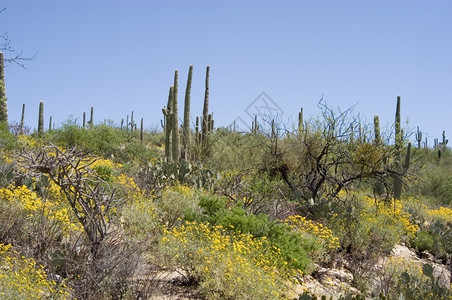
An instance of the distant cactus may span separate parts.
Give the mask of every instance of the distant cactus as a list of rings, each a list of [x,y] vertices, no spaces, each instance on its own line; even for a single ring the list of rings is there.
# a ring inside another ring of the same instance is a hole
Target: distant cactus
[[[92,128],[94,125],[93,115],[94,113],[94,109],[95,108],[91,107],[90,114],[90,119],[89,124],[90,126],[88,127]]]
[[[419,128],[419,126],[417,126],[417,131],[415,135],[416,140],[418,144],[418,148],[422,147],[421,146],[422,138],[422,133]]]
[[[172,117],[172,156],[174,161],[178,161],[180,156],[179,142],[180,142],[179,130],[178,111],[178,70],[175,70],[174,79],[174,83],[172,97],[172,107],[171,111]]]
[[[304,128],[302,127],[304,127],[303,114],[303,108],[301,107],[298,117],[298,133],[300,137],[303,132]]]
[[[143,122],[143,118],[141,118],[140,129],[140,140],[142,144],[143,142],[144,128],[143,124],[144,126]]]
[[[24,134],[24,130],[25,126],[24,122],[25,114],[25,103],[23,103],[21,116],[20,129],[20,134]]]
[[[170,160],[172,159],[172,146],[171,141],[172,121],[171,114],[172,102],[173,86],[171,86],[169,90],[167,105],[166,107],[163,107],[162,111],[164,115],[164,119],[165,141],[165,157]]]
[[[41,135],[43,134],[44,130],[44,103],[42,100],[39,105],[39,109],[38,124],[38,134]]]
[[[381,141],[380,128],[379,118],[377,114],[374,117],[374,132],[375,136],[374,143],[376,147],[380,147],[382,143]],[[385,191],[385,187],[384,184],[380,178],[377,178],[374,187],[375,194],[379,196],[383,195]],[[381,162],[380,167],[383,167],[383,162]]]
[[[184,106],[184,115],[183,126],[184,148],[184,155],[185,159],[190,159],[191,136],[190,125],[190,104],[192,80],[193,71],[193,67],[192,64],[189,68],[189,70],[186,88]]]
[[[401,128],[401,113],[400,111],[401,99],[399,95],[397,98],[396,110],[395,121],[395,167],[398,174],[395,174],[393,178],[394,181],[393,186],[394,199],[400,199],[402,192],[402,177],[400,173],[402,172],[401,159],[401,151],[402,147],[403,139]]]
[[[214,124],[213,115],[211,112],[208,116],[208,132],[213,132],[214,126],[213,128]]]
[[[374,118],[374,131],[375,137],[374,144],[378,146],[381,145],[381,141],[380,126],[379,119],[378,115],[375,115]]]
[[[209,82],[210,70],[210,66],[206,66],[205,90],[204,103],[203,107],[202,124],[202,144],[204,148],[207,146],[207,142],[208,126],[209,126],[208,121],[209,98]]]
[[[4,64],[4,59],[3,54],[4,53],[0,52],[0,123],[8,123],[8,115],[7,104],[6,91],[5,85]]]

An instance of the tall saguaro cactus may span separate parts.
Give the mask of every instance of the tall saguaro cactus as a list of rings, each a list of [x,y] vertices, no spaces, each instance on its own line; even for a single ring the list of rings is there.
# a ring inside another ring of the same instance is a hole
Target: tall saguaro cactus
[[[191,142],[190,119],[190,104],[192,80],[193,71],[193,67],[192,64],[189,68],[189,72],[188,74],[186,90],[185,94],[184,109],[183,131],[184,137],[184,145],[185,159],[189,160],[190,158],[190,146]]]
[[[382,143],[381,138],[380,127],[379,116],[375,114],[374,119],[374,133],[375,137],[374,139],[374,143],[376,147],[380,147]],[[384,184],[380,178],[377,178],[374,187],[375,194],[379,196],[383,195],[385,191],[385,187]],[[380,162],[380,167],[383,167],[383,162],[384,161]]]
[[[0,52],[0,123],[8,123],[8,115],[7,104],[6,91],[5,85],[4,64],[4,57],[2,52]]]
[[[401,196],[402,190],[402,178],[400,173],[402,172],[401,157],[401,153],[403,140],[401,128],[401,111],[400,113],[401,99],[399,95],[397,98],[396,110],[395,121],[395,167],[398,174],[395,174],[393,178],[394,182],[393,187],[394,198],[398,200]]]
[[[374,134],[375,136],[374,143],[376,146],[380,146],[381,144],[380,124],[379,120],[379,116],[377,115],[376,115],[374,117]]]
[[[167,106],[162,109],[162,111],[164,115],[164,120],[165,142],[165,157],[170,160],[172,159],[172,145],[171,141],[172,123],[172,113],[171,115],[172,104],[173,86],[171,86],[169,90],[168,100],[167,102]]]
[[[174,83],[172,97],[172,110],[171,108],[172,116],[172,156],[174,161],[178,161],[179,157],[180,157],[179,140],[180,137],[179,134],[178,109],[178,70],[175,70],[174,79]]]
[[[203,147],[206,147],[207,143],[207,138],[208,130],[209,126],[208,119],[209,93],[209,82],[210,70],[210,66],[207,66],[206,69],[205,90],[202,121],[202,143]]]
[[[25,103],[23,103],[21,116],[20,129],[20,134],[24,134],[25,130],[24,131],[25,123],[24,125],[25,115]]]
[[[89,124],[90,130],[94,125],[94,119],[93,121],[94,110],[93,106],[91,106],[90,113],[90,119]]]
[[[39,105],[39,109],[38,124],[38,134],[41,135],[43,134],[44,130],[44,103],[42,100]]]

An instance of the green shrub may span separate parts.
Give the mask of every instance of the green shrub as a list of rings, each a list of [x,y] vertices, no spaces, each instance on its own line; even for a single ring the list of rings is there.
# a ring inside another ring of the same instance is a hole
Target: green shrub
[[[236,234],[249,234],[254,237],[259,238],[267,238],[271,244],[281,250],[281,254],[289,268],[293,269],[300,270],[304,273],[310,273],[313,269],[313,265],[309,254],[318,251],[321,246],[317,243],[315,237],[307,235],[303,235],[293,229],[290,225],[274,221],[269,220],[268,216],[264,214],[252,215],[247,213],[243,208],[235,206],[227,207],[225,198],[204,195],[200,197],[199,205],[203,210],[202,215],[194,216],[199,221],[221,226],[230,232]]]
[[[230,234],[228,230],[222,226],[211,226],[205,223],[187,222],[187,223],[167,231],[159,244],[159,253],[164,259],[165,265],[182,270],[187,277],[187,280],[197,282],[201,292],[207,300],[236,299],[284,299],[283,295],[288,289],[290,273],[280,269],[283,260],[278,249],[274,248],[266,238],[257,238],[247,234]]]
[[[17,252],[12,249],[11,245],[0,244],[0,298],[5,300],[24,299],[69,299],[69,294],[64,285],[60,285],[49,279],[43,267],[36,264],[35,260],[22,256]]]
[[[429,232],[422,230],[423,231],[419,231],[415,239],[414,240],[414,246],[417,250],[422,252],[425,251],[432,251],[435,243],[434,238]]]

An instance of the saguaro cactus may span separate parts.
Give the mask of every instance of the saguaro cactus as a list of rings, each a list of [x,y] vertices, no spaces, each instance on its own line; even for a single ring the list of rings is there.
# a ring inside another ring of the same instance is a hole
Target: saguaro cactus
[[[375,147],[380,147],[382,143],[381,141],[380,126],[379,119],[378,115],[374,115],[374,133],[375,137],[374,141]],[[384,194],[385,190],[384,184],[380,178],[377,178],[374,185],[374,190],[376,195],[380,196]],[[380,166],[383,167],[383,162],[384,161],[380,162]]]
[[[144,123],[143,118],[141,118],[140,127],[140,139],[141,143],[143,143],[144,131]]]
[[[380,146],[381,144],[381,139],[380,128],[379,117],[380,116],[376,115],[374,117],[374,132],[375,138],[374,143],[376,146]]]
[[[0,123],[8,123],[8,115],[7,104],[6,91],[5,85],[4,64],[4,59],[3,54],[4,53],[0,52]]]
[[[401,115],[400,111],[401,99],[399,95],[397,98],[396,110],[395,121],[395,163],[396,173],[393,178],[394,182],[393,187],[394,198],[398,200],[401,196],[402,190],[402,177],[400,173],[402,172],[401,161],[401,153],[403,140],[401,128]]]
[[[172,145],[171,141],[172,121],[172,116],[171,112],[172,104],[173,86],[171,86],[169,90],[168,100],[167,103],[167,107],[163,107],[162,111],[164,115],[164,119],[165,141],[165,155],[167,159],[171,160],[172,158]]]
[[[174,161],[178,161],[180,154],[179,143],[180,143],[178,115],[178,70],[175,70],[174,79],[174,83],[172,97],[172,107],[171,111],[172,115],[172,126],[173,124],[172,131],[172,156]]]
[[[24,129],[25,123],[24,125],[25,113],[25,103],[23,103],[21,116],[20,129],[20,134],[24,134]]]
[[[303,107],[301,107],[298,117],[298,134],[300,137],[304,129],[303,126],[304,128],[303,113]]]
[[[189,68],[186,90],[185,94],[184,109],[183,131],[184,139],[184,147],[185,159],[190,159],[190,146],[191,142],[190,119],[190,107],[192,79],[193,69],[193,68],[192,64]]]
[[[93,115],[94,111],[93,113],[94,108],[91,106],[90,115],[90,119],[89,124],[90,126],[88,127],[92,128],[94,125]]]
[[[38,124],[38,134],[41,135],[43,134],[44,130],[44,103],[42,100],[39,105],[39,109]]]
[[[206,69],[205,90],[202,121],[202,143],[203,147],[207,147],[207,138],[208,130],[209,126],[208,119],[209,93],[209,82],[210,70],[210,66],[207,66]]]
[[[418,148],[422,147],[421,146],[421,143],[423,139],[422,138],[422,133],[419,128],[419,126],[417,126],[417,131],[415,135],[416,140],[418,144]]]

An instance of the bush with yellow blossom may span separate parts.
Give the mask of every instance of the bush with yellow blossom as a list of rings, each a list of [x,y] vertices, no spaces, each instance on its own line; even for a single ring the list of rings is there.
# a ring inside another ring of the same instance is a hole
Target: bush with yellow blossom
[[[0,299],[6,300],[21,299],[69,299],[69,294],[64,284],[58,284],[54,281],[49,279],[45,271],[42,266],[37,265],[35,261],[31,258],[25,258],[12,249],[11,245],[0,244]]]

